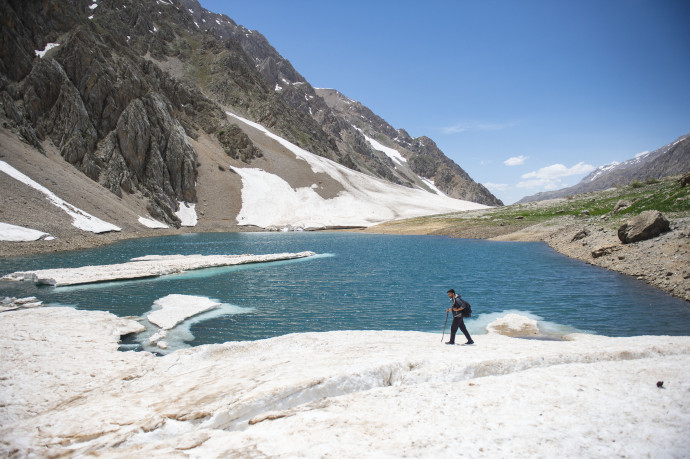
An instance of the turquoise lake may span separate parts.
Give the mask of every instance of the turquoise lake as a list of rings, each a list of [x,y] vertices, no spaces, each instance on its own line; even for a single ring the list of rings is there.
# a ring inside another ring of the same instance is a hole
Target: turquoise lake
[[[209,233],[130,240],[92,250],[0,260],[0,275],[21,270],[118,263],[137,256],[156,254],[260,254],[312,250],[319,255],[308,259],[202,270],[156,278],[68,287],[37,287],[29,283],[0,281],[0,296],[36,296],[49,305],[67,305],[90,310],[107,310],[119,316],[146,316],[155,301],[169,294],[204,296],[228,305],[214,314],[198,317],[188,323],[190,345],[240,340],[254,340],[291,333],[353,329],[386,330],[411,330],[442,333],[448,302],[446,291],[452,287],[472,304],[474,315],[466,322],[471,333],[482,334],[487,323],[508,312],[518,312],[540,320],[556,333],[576,331],[614,336],[657,335],[687,335],[690,331],[690,304],[674,298],[635,279],[562,256],[542,243],[499,242],[427,236],[402,236],[315,232],[289,233]]]

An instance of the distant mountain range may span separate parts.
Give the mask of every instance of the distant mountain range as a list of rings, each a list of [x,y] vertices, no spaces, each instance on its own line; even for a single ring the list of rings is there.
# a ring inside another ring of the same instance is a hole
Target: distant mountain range
[[[542,192],[522,198],[518,203],[537,201],[564,197],[587,192],[607,189],[622,184],[627,184],[635,180],[642,181],[649,179],[656,179],[672,175],[678,175],[690,172],[690,133],[656,150],[639,154],[633,158],[623,162],[615,162],[598,167],[574,186],[552,191]]]
[[[226,16],[205,10],[196,0],[90,0],[26,2],[22,0],[0,1],[0,120],[4,129],[49,158],[52,151],[121,200],[129,197],[153,219],[166,225],[179,226],[182,203],[195,204],[207,211],[198,220],[216,228],[236,220],[246,199],[240,174],[222,173],[245,168],[260,169],[281,178],[294,190],[317,185],[319,173],[305,168],[302,160],[285,152],[285,148],[227,112],[259,124],[287,142],[375,179],[380,179],[405,188],[486,205],[502,205],[501,201],[442,153],[429,137],[412,138],[403,129],[395,129],[363,105],[349,99],[334,90],[314,89],[258,32],[245,29]],[[7,161],[20,170],[22,157],[29,164],[28,153],[6,140],[4,146]],[[311,188],[327,201],[348,186],[330,182]],[[225,203],[210,202],[211,195]],[[427,214],[440,210],[430,205]],[[129,223],[120,221],[117,225],[126,228]],[[45,178],[59,183],[59,177]],[[417,205],[417,213],[426,211]]]

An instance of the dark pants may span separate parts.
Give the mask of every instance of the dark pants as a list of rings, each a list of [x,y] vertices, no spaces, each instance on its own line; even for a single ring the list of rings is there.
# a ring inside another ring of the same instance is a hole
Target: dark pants
[[[455,337],[458,327],[462,332],[466,338],[468,342],[473,342],[472,338],[468,332],[464,323],[463,317],[460,315],[453,318],[451,329],[450,343],[455,343]]]

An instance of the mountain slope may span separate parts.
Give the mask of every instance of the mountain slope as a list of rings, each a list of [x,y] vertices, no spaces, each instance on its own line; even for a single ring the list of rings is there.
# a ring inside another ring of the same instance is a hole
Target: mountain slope
[[[138,209],[136,214],[175,228],[184,223],[179,211],[196,203],[200,229],[233,229],[246,197],[240,176],[232,171],[249,167],[270,169],[294,190],[319,184],[294,154],[226,115],[226,110],[256,122],[292,144],[355,170],[408,188],[426,190],[437,196],[438,190],[423,178],[437,181],[446,195],[492,205],[501,203],[442,154],[429,139],[422,138],[434,163],[445,164],[444,175],[435,175],[394,162],[364,137],[376,138],[401,150],[401,157],[412,159],[423,150],[403,149],[370,125],[354,127],[346,115],[333,109],[258,32],[246,30],[227,17],[203,10],[196,0],[109,0],[62,2],[48,0],[40,3],[11,0],[0,3],[0,93],[3,148],[8,163],[21,170],[26,164],[26,151],[8,140],[13,134],[41,154],[57,154],[81,172],[84,180],[93,180],[111,192],[113,201],[126,201]],[[315,189],[322,199],[332,199],[346,188],[335,179],[320,177],[329,184]],[[123,231],[138,225],[126,211],[114,218]],[[60,180],[58,176],[47,176],[43,187]],[[440,209],[430,204],[423,212],[436,212]],[[384,121],[377,129],[392,130]],[[456,209],[468,204],[457,202]]]
[[[644,181],[650,179],[657,179],[671,175],[679,175],[690,171],[690,133],[677,139],[673,142],[651,152],[642,153],[631,159],[620,163],[616,162],[599,167],[584,178],[576,185],[558,190],[543,192],[522,198],[518,203],[522,203],[557,198],[593,191],[603,190],[611,187],[629,183],[634,180]]]

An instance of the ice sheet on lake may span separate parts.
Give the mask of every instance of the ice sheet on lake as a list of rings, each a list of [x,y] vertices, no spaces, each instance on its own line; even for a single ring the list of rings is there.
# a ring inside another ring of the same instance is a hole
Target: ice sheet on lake
[[[72,268],[64,268],[17,272],[3,276],[1,279],[15,281],[31,281],[35,283],[60,286],[159,276],[206,268],[295,259],[313,256],[314,252],[305,251],[297,253],[285,253],[258,255],[245,254],[241,255],[152,255],[134,258],[129,262],[107,265],[87,266]]]
[[[149,321],[162,329],[167,330],[171,329],[188,318],[219,306],[221,304],[204,297],[176,294],[172,294],[159,299],[154,302],[155,309],[146,316]]]
[[[0,455],[12,455],[136,457],[182,455],[193,457],[228,457],[242,452],[271,457],[418,457],[456,457],[459,450],[468,457],[685,457],[690,449],[690,337],[644,336],[620,338],[575,334],[560,342],[512,338],[496,333],[475,336],[475,346],[446,346],[440,342],[440,334],[396,331],[346,331],[292,334],[265,340],[207,345],[175,352],[156,359],[148,352],[117,352],[117,338],[141,325],[101,312],[58,307],[5,312],[0,323],[0,404]],[[452,426],[464,419],[471,427],[456,435]],[[530,322],[508,317],[508,325]]]
[[[222,316],[250,313],[255,308],[245,308],[221,302],[206,297],[177,294],[171,294],[155,301],[151,312],[145,316],[150,325],[145,325],[147,330],[136,336],[144,350],[163,354],[187,347],[194,338],[190,328],[196,323]]]

